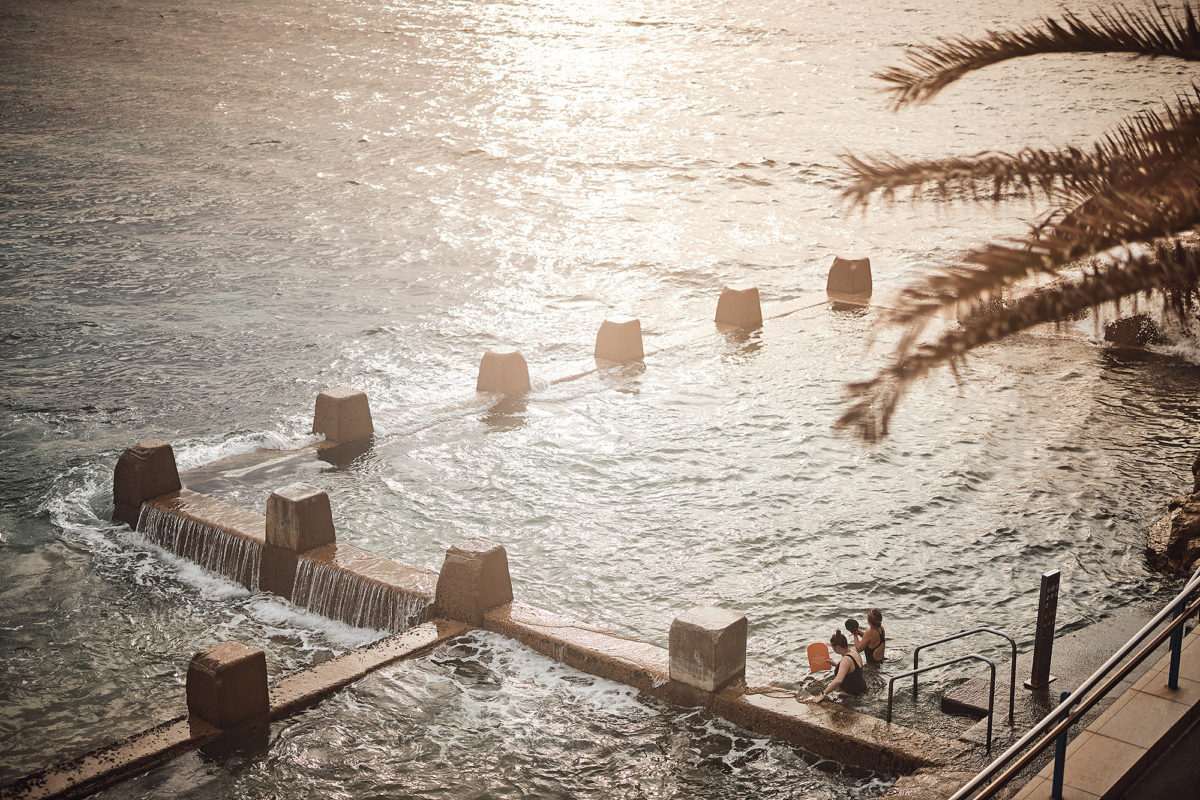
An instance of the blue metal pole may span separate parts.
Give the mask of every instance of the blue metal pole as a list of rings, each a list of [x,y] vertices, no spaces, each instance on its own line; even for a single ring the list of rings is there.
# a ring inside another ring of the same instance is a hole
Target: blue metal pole
[[[1052,790],[1051,797],[1055,800],[1061,800],[1063,796],[1063,788],[1068,732],[1066,728],[1056,741]],[[1070,692],[1063,691],[1060,696],[1060,704],[1064,703],[1070,696]],[[1065,719],[1069,713],[1069,708],[1064,706],[1060,719]]]
[[[1178,682],[1181,658],[1181,651],[1184,634],[1184,627],[1182,623],[1171,635],[1170,643],[1171,655],[1169,674],[1168,687],[1173,690],[1178,689]],[[1186,599],[1177,607],[1175,615],[1177,619],[1185,613],[1187,603]]]

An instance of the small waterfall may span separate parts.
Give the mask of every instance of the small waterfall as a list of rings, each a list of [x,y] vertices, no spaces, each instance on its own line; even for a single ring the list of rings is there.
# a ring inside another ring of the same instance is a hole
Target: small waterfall
[[[399,632],[421,621],[428,603],[424,598],[398,591],[328,565],[301,558],[297,568],[292,600],[295,604],[327,617],[345,622],[352,626]]]
[[[261,547],[255,542],[204,522],[185,517],[151,504],[142,504],[136,529],[151,542],[177,555],[193,561],[208,570],[229,578],[252,590],[258,590],[261,555]]]

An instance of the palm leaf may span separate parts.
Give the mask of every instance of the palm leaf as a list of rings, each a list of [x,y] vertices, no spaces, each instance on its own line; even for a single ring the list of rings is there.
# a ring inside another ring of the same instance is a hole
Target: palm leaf
[[[1159,7],[1140,12],[1130,11],[1120,5],[1110,11],[1097,11],[1089,22],[1067,11],[1061,20],[1045,17],[1039,27],[1027,27],[1012,31],[990,31],[981,38],[942,38],[931,44],[918,46],[907,53],[907,63],[875,74],[888,85],[894,107],[929,101],[944,88],[972,71],[1007,60],[1032,55],[1056,53],[1128,53],[1145,56],[1168,56],[1188,60],[1200,60],[1200,29],[1190,3],[1186,3],[1180,12]]]
[[[1029,195],[1037,191],[1058,202],[1079,201],[1105,187],[1136,175],[1148,165],[1200,156],[1200,90],[1194,89],[1192,96],[1181,96],[1161,111],[1143,111],[1116,127],[1090,148],[1026,148],[1014,154],[989,152],[969,156],[911,162],[894,156],[870,157],[842,154],[847,184],[841,195],[850,207],[865,208],[873,195],[894,202],[898,191],[908,189],[914,198],[922,191],[933,190],[943,198],[952,196],[975,200],[998,201],[1005,194]]]
[[[1196,305],[1200,283],[1200,251],[1173,238],[1160,242],[1151,252],[1138,255],[1126,254],[1126,258],[1106,268],[1099,268],[1075,280],[1040,289],[997,311],[968,320],[961,328],[947,331],[931,343],[914,348],[901,348],[892,362],[872,379],[847,386],[851,404],[836,423],[839,428],[852,429],[864,440],[876,441],[887,435],[891,419],[899,402],[911,384],[936,367],[948,364],[955,368],[971,350],[1040,324],[1065,320],[1087,310],[1128,297],[1159,290],[1163,291],[1164,306],[1180,317]]]
[[[1033,274],[1055,274],[1065,266],[1116,247],[1175,235],[1200,227],[1200,162],[1193,158],[1179,163],[1165,162],[1152,169],[1147,167],[1118,186],[1109,187],[1055,220],[1036,227],[1027,235],[1006,243],[990,243],[967,253],[959,266],[936,271],[901,292],[887,319],[889,323],[913,328],[902,341],[913,342],[927,317],[945,307],[992,295]]]

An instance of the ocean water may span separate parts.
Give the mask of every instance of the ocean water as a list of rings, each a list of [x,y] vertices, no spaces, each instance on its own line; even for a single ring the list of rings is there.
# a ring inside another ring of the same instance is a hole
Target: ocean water
[[[1184,490],[1197,446],[1198,351],[1185,342],[1141,354],[1099,344],[1094,323],[1026,335],[974,358],[960,383],[941,373],[913,389],[887,442],[867,448],[832,432],[845,380],[865,376],[885,359],[891,334],[874,330],[879,313],[819,309],[771,321],[747,340],[716,334],[710,320],[722,285],[757,284],[766,308],[820,289],[833,256],[869,255],[878,288],[891,288],[987,238],[1019,234],[1038,209],[1019,199],[988,209],[941,201],[851,214],[836,203],[840,151],[926,156],[1088,141],[1104,129],[1185,89],[1192,76],[1171,62],[1100,56],[1028,58],[972,76],[928,106],[891,114],[871,75],[919,40],[1029,21],[1059,3],[880,2],[865,10],[811,2],[506,2],[102,3],[0,2],[0,658],[0,782],[180,713],[189,655],[225,638],[265,647],[273,675],[298,669],[380,635],[334,624],[219,580],[109,523],[111,468],[123,448],[150,435],[172,441],[183,468],[249,449],[303,444],[318,390],[348,383],[369,392],[378,433],[375,449],[349,466],[304,476],[331,494],[340,539],[436,570],[446,547],[474,535],[505,544],[520,599],[664,645],[671,618],[696,603],[718,603],[750,617],[749,670],[764,680],[808,681],[803,648],[874,605],[883,608],[897,673],[916,643],[983,623],[1031,640],[1039,575],[1061,569],[1060,626],[1075,629],[1170,589],[1142,560],[1143,535],[1167,496]],[[871,796],[890,777],[859,774],[556,666],[491,636],[385,672],[277,729],[278,750],[170,768],[114,792],[203,796],[214,785],[235,796],[400,793],[434,796]],[[639,316],[650,351],[644,370],[609,370],[561,383],[589,360],[599,323],[616,313]],[[472,392],[480,355],[496,344],[521,348],[536,386],[526,401],[498,406]],[[377,770],[339,771],[348,742],[367,742]],[[260,510],[268,487],[249,486],[228,498]],[[927,707],[906,711],[905,723],[935,730],[938,717]],[[880,712],[878,690],[861,705]]]

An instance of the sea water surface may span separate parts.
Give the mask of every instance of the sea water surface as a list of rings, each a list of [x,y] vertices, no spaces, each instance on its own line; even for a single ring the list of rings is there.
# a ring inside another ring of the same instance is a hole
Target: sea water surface
[[[437,570],[446,547],[474,535],[504,543],[520,599],[665,646],[671,618],[697,603],[716,603],[750,617],[749,670],[761,679],[806,686],[805,646],[875,605],[884,610],[892,657],[861,706],[878,714],[885,676],[902,670],[915,643],[985,623],[1030,642],[1040,574],[1061,569],[1060,628],[1078,628],[1169,590],[1142,559],[1144,530],[1186,481],[1196,447],[1200,376],[1194,345],[1133,354],[1099,344],[1093,324],[1027,335],[979,354],[961,378],[939,373],[912,391],[887,442],[868,448],[832,432],[845,380],[866,376],[885,359],[891,334],[873,330],[879,313],[820,309],[771,321],[749,338],[716,334],[710,320],[723,284],[757,284],[767,307],[822,289],[833,256],[869,255],[880,293],[988,238],[1020,233],[1038,210],[1023,200],[983,209],[940,201],[851,215],[836,203],[840,151],[926,156],[1078,143],[1186,88],[1192,76],[1171,62],[1095,56],[1025,59],[971,76],[926,107],[890,114],[871,74],[931,36],[1023,23],[1060,10],[1058,2],[882,2],[850,7],[801,0],[746,2],[194,2],[73,2],[0,2],[0,337],[0,783],[181,713],[186,662],[193,652],[229,638],[265,648],[273,675],[298,669],[381,635],[332,623],[204,573],[111,523],[111,469],[122,448],[150,436],[171,440],[183,468],[257,448],[305,443],[314,396],[324,387],[353,384],[369,393],[378,433],[374,449],[347,467],[302,476],[330,493],[341,540]],[[480,636],[386,671],[275,729],[268,753],[188,759],[113,791],[118,796],[371,796],[873,796],[891,778],[856,772],[564,668],[497,637]],[[640,317],[649,351],[645,369],[615,369],[556,384],[589,360],[599,323],[618,313]],[[480,356],[497,344],[521,348],[536,385],[525,401],[497,406],[472,392]],[[927,704],[904,719],[929,731],[943,724]],[[261,511],[266,491],[256,486],[228,498]]]

